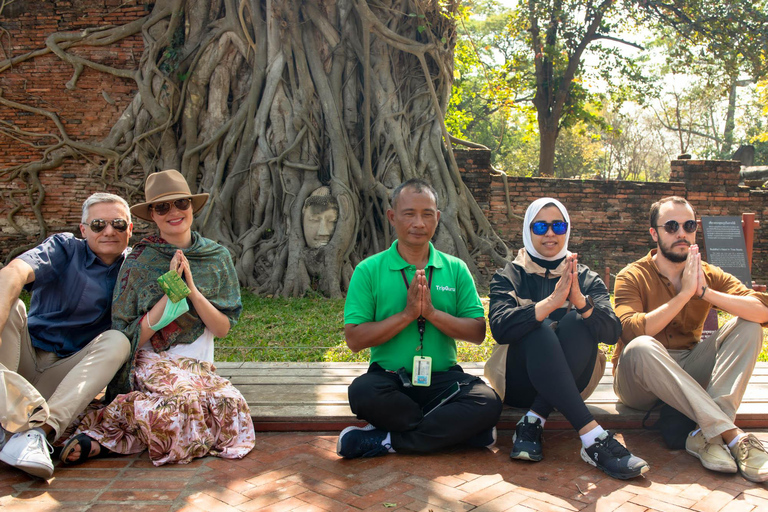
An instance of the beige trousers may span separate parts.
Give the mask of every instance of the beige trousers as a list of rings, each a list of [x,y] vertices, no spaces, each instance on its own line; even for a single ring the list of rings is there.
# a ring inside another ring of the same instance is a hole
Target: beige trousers
[[[75,354],[62,358],[53,353],[33,348],[27,328],[27,316],[24,304],[20,299],[12,309],[5,327],[0,335],[0,423],[9,432],[18,432],[47,424],[55,431],[54,439],[58,438],[73,420],[108,383],[130,355],[130,343],[121,332],[113,330],[104,332]]]
[[[734,420],[762,346],[763,330],[759,324],[735,317],[690,350],[668,350],[652,336],[640,336],[634,339],[624,348],[617,365],[614,377],[614,392],[626,406],[647,411],[660,399],[692,419],[698,424],[707,440],[711,440],[726,431],[736,428]]]

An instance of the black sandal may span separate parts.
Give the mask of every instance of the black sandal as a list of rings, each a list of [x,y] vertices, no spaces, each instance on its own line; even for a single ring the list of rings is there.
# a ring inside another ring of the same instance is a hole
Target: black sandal
[[[108,456],[112,454],[112,452],[103,446],[100,445],[100,450],[98,454],[90,457],[92,443],[97,443],[97,442],[85,434],[78,434],[78,435],[70,439],[64,446],[61,452],[60,460],[63,465],[75,465],[80,464],[90,459],[96,459]],[[71,461],[67,460],[70,454],[76,446],[80,446],[80,454],[78,458]]]

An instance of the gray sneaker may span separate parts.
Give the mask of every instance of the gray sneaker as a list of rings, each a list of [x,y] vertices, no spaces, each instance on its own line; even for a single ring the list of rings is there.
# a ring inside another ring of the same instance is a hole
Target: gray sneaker
[[[0,453],[0,461],[24,471],[33,476],[43,479],[49,479],[53,474],[53,463],[50,455],[53,449],[42,432],[36,429],[32,429],[22,432],[16,433],[8,440]]]

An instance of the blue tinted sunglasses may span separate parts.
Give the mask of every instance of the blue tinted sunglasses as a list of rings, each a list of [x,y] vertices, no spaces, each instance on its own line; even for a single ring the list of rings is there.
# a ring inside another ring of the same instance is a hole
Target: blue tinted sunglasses
[[[533,234],[540,236],[545,235],[551,226],[554,234],[558,235],[562,235],[566,233],[568,229],[568,223],[564,221],[557,221],[550,223],[542,221],[538,221],[531,224],[531,230]]]

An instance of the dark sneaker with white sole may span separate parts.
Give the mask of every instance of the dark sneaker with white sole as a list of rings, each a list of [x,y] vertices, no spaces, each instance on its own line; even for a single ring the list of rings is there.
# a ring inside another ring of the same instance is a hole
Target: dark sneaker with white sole
[[[369,424],[364,427],[359,427],[351,426],[344,429],[340,434],[337,443],[337,454],[342,457],[347,458],[374,457],[389,453],[390,445],[383,445],[382,442],[387,436],[387,432],[376,428]]]
[[[525,415],[521,418],[517,424],[513,438],[513,448],[510,454],[510,458],[514,459],[534,461],[541,461],[543,458],[542,444],[543,438],[543,429],[540,419]]]
[[[581,456],[583,460],[603,471],[611,477],[624,480],[639,476],[647,472],[650,468],[646,461],[633,455],[620,443],[614,438],[612,433],[605,431],[595,439],[595,443],[587,448],[581,447]]]

